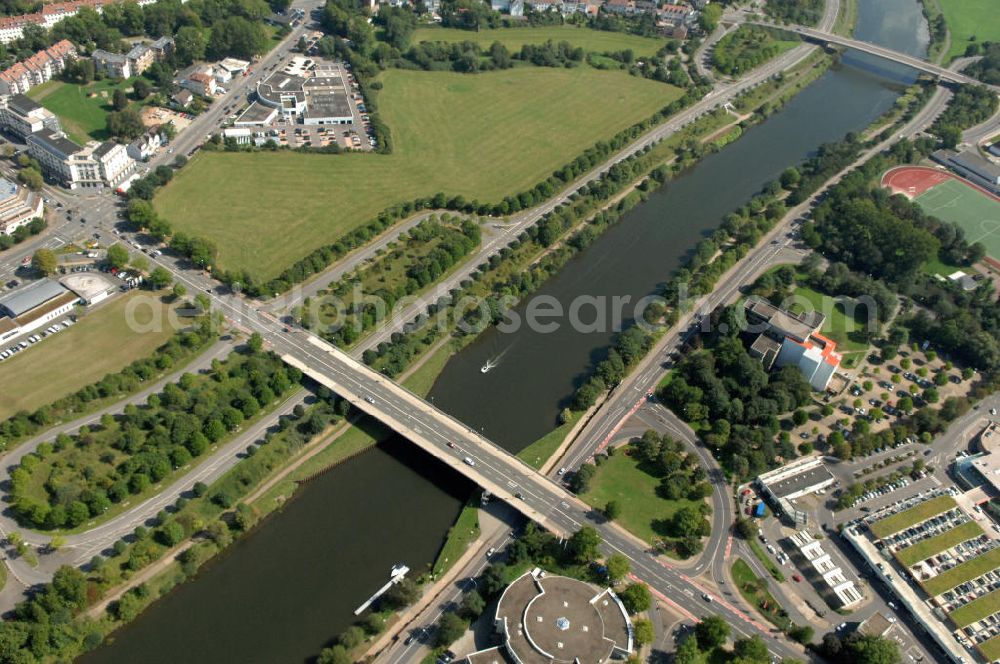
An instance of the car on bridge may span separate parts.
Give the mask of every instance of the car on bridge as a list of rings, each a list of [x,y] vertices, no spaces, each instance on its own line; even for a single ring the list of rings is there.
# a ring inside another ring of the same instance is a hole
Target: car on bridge
[[[475,466],[475,461],[470,457],[465,457],[463,460],[466,465],[471,466]]]

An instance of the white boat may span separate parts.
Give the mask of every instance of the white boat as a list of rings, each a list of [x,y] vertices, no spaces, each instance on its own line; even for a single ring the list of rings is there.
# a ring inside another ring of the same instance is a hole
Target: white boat
[[[493,360],[488,359],[485,364],[481,368],[481,373],[485,374],[497,366],[497,363],[494,363]]]

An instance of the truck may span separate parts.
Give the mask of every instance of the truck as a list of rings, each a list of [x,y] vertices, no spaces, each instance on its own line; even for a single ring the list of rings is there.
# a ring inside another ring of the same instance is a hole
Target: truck
[[[754,510],[753,515],[758,518],[763,518],[766,514],[766,506],[764,502],[760,502],[755,506]]]

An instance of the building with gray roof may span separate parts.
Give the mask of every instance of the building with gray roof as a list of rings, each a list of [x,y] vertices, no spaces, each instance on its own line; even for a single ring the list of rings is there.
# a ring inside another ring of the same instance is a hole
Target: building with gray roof
[[[57,282],[46,279],[34,283],[0,297],[0,342],[28,333],[68,313],[79,300],[77,295]]]

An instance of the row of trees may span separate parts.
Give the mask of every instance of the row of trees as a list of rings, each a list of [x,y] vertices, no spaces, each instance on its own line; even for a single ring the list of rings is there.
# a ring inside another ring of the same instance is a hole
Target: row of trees
[[[998,106],[997,95],[985,86],[962,85],[955,93],[948,106],[931,126],[930,131],[939,137],[944,147],[955,148],[961,141],[962,131],[986,121],[996,113]],[[981,73],[985,74],[992,70],[983,69]]]
[[[289,390],[301,377],[297,370],[285,367],[279,357],[261,352],[259,338],[251,338],[249,354],[232,356],[224,362],[214,362],[210,379],[184,373],[178,383],[169,383],[162,392],[149,398],[145,406],[127,405],[120,416],[103,415],[100,424],[83,427],[76,435],[59,434],[53,443],[41,444],[36,451],[23,457],[20,466],[12,472],[10,494],[15,514],[26,523],[38,528],[75,527],[133,495],[141,493],[206,452],[209,448]]]

